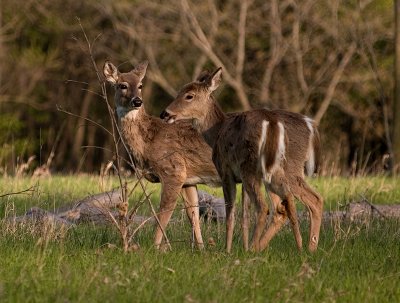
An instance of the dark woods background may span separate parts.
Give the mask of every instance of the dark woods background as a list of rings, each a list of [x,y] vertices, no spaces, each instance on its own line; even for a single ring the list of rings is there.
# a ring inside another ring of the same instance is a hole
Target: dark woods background
[[[223,0],[107,1],[42,1],[2,0],[0,8],[0,165],[2,173],[14,174],[16,167],[32,156],[37,156],[32,168],[46,162],[52,149],[55,153],[51,169],[62,172],[96,172],[111,158],[112,139],[100,128],[84,120],[57,110],[57,105],[82,117],[88,118],[109,128],[110,124],[105,102],[98,95],[100,87],[88,53],[88,47],[77,19],[78,17],[92,44],[94,58],[100,71],[105,60],[109,59],[124,71],[130,70],[133,64],[149,59],[150,65],[145,81],[145,101],[147,110],[156,115],[172,100],[180,86],[191,80],[203,70],[223,66],[225,86],[219,89],[217,99],[226,111],[243,110],[252,107],[282,108],[309,115],[319,121],[323,145],[323,173],[359,173],[381,172],[386,164],[391,142],[393,84],[394,20],[392,1],[279,0]],[[109,95],[112,101],[112,88],[108,87]]]

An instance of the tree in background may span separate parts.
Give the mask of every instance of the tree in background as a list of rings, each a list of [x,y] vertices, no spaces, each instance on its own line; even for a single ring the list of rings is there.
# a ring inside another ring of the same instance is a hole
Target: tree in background
[[[55,144],[54,169],[69,171],[92,171],[113,156],[107,151],[111,138],[88,121],[57,111],[56,105],[107,126],[105,106],[97,95],[98,85],[76,17],[80,19],[93,44],[94,58],[100,67],[107,58],[121,63],[121,70],[129,70],[133,64],[144,59],[150,60],[150,67],[145,84],[145,98],[151,101],[152,107],[148,109],[156,115],[167,105],[181,85],[194,78],[204,69],[212,69],[216,66],[223,66],[225,87],[220,90],[218,100],[225,110],[241,110],[256,107],[283,108],[312,116],[319,122],[323,140],[325,171],[333,162],[338,169],[352,168],[353,172],[381,166],[383,155],[389,151],[392,118],[388,110],[391,106],[393,82],[393,29],[392,2],[384,0],[344,1],[283,0],[206,1],[178,0],[152,1],[138,0],[67,2],[49,1],[17,1],[2,3],[0,40],[2,64],[0,90],[0,142],[2,149],[0,156],[0,167],[8,166],[8,171],[17,161],[17,156],[25,158],[36,153],[38,162],[45,161]]]
[[[400,165],[400,1],[396,0],[394,5],[395,11],[395,71],[394,75],[395,79],[395,91],[393,103],[393,145],[394,161],[392,169],[393,171],[397,170]]]

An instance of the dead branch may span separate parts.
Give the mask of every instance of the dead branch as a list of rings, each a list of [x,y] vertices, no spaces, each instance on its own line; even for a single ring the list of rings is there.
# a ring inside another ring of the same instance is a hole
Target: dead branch
[[[248,0],[244,0],[242,1],[241,1],[239,17],[238,28],[237,56],[236,69],[236,78],[238,82],[242,82],[243,71],[245,55],[245,47],[246,27],[246,23],[248,6],[249,6]]]
[[[328,87],[324,98],[314,118],[316,124],[318,125],[326,112],[332,100],[336,88],[345,69],[347,65],[350,61],[356,49],[357,44],[354,41],[348,48],[339,65],[333,75],[330,83]]]
[[[218,11],[214,0],[208,0],[208,5],[210,9],[211,13],[211,27],[209,37],[210,44],[213,48],[214,46],[215,38],[219,28],[219,18]],[[202,53],[195,65],[192,76],[192,80],[195,80],[198,76],[203,70],[203,66],[204,66],[208,59],[208,57],[203,53]]]
[[[197,17],[190,8],[190,6],[187,0],[181,0],[182,16],[183,24],[193,44],[199,48],[214,64],[216,66],[222,67],[224,71],[224,79],[235,91],[241,104],[243,109],[246,110],[250,109],[250,104],[243,83],[238,75],[233,75],[214,50],[208,38],[202,29]],[[242,4],[241,11],[243,22],[242,27],[242,31],[245,31],[245,22],[247,14],[247,1],[245,5]],[[239,66],[244,63],[240,61],[244,59],[244,53],[237,56],[239,65],[235,70],[243,70],[243,67]],[[238,39],[244,50],[244,40],[244,36]]]
[[[140,176],[137,170],[130,151],[125,142],[122,135],[112,108],[108,100],[106,88],[105,84],[94,59],[92,46],[79,19],[78,18],[78,23],[85,38],[88,50],[88,53],[92,64],[95,70],[101,90],[103,98],[106,103],[112,125],[111,135],[114,145],[117,164],[117,175],[119,180],[122,196],[121,201],[124,206],[125,210],[123,215],[120,214],[121,221],[114,224],[119,231],[123,242],[124,250],[125,252],[129,247],[129,243],[127,243],[128,236],[127,235],[129,222],[125,219],[128,212],[128,201],[126,183],[123,182],[120,171],[121,165],[121,158],[119,152],[119,142],[122,143],[129,157],[130,165],[138,179],[139,184],[140,184],[156,220],[162,231],[163,235],[167,242],[170,249],[168,238],[158,219],[157,214],[154,209],[149,196],[146,192],[145,186],[143,185],[142,176]],[[111,217],[115,220],[111,213]]]
[[[261,86],[260,101],[264,103],[268,102],[270,97],[270,85],[272,77],[274,70],[279,63],[282,59],[285,54],[288,47],[287,43],[285,44],[282,37],[282,27],[280,18],[278,0],[272,0],[270,9],[271,13],[271,20],[270,25],[271,27],[270,44],[271,51],[269,59],[264,72]]]
[[[33,192],[37,189],[37,186],[35,185],[33,186],[32,186],[27,189],[20,191],[16,192],[12,192],[1,194],[0,193],[0,198],[6,197],[9,196],[23,194],[27,194]]]

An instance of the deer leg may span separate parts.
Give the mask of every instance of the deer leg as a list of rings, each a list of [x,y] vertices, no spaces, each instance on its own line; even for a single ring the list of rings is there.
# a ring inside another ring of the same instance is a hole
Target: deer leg
[[[236,186],[233,177],[229,175],[224,177],[222,182],[223,184],[223,190],[225,202],[226,212],[226,250],[230,254],[232,245],[233,238],[235,209]]]
[[[281,229],[286,220],[287,217],[289,217],[292,228],[298,249],[301,250],[302,245],[302,241],[296,209],[295,207],[293,194],[292,194],[288,185],[289,181],[282,170],[276,170],[273,176],[270,184],[265,184],[266,190],[270,189],[273,193],[271,193],[271,198],[272,206],[277,210],[273,214],[273,219],[271,224],[264,235],[262,241],[262,247],[265,248],[274,235]],[[281,204],[280,197],[283,201]]]
[[[275,235],[283,226],[287,219],[287,215],[285,207],[281,203],[281,198],[273,192],[268,192],[271,200],[271,206],[270,211],[272,214],[272,220],[266,231],[260,240],[260,251],[264,250],[268,245],[270,241]]]
[[[204,245],[202,237],[200,225],[199,212],[198,195],[196,186],[188,186],[182,188],[182,193],[185,204],[185,209],[190,222],[191,222],[194,233],[196,244],[199,249],[203,249]]]
[[[249,225],[250,217],[249,213],[250,209],[250,201],[249,196],[246,191],[244,187],[242,185],[242,208],[243,206],[242,213],[242,231],[244,250],[248,252],[249,246]]]
[[[256,225],[253,234],[250,249],[256,251],[260,251],[260,239],[268,218],[268,208],[265,200],[263,195],[261,191],[261,181],[254,176],[249,176],[244,180],[242,180],[244,189],[246,190],[251,200],[255,202],[257,210],[257,216]]]
[[[312,189],[309,186],[303,178],[296,176],[295,180],[291,180],[291,189],[294,196],[305,204],[308,210],[310,217],[310,225],[309,244],[308,249],[312,252],[316,250],[318,246],[319,236],[321,223],[322,219],[323,205],[323,200],[321,196]]]
[[[300,251],[302,250],[302,239],[300,231],[299,225],[296,208],[295,206],[293,194],[289,193],[286,198],[283,202],[282,204],[283,204],[286,210],[292,229],[299,252]]]
[[[163,229],[164,231],[169,221],[176,206],[177,200],[183,184],[179,183],[180,184],[168,183],[162,183],[162,191],[161,196],[160,207],[159,212],[157,216],[159,221],[156,228],[154,243],[157,249],[159,249],[163,238]],[[171,244],[165,243],[169,246]]]

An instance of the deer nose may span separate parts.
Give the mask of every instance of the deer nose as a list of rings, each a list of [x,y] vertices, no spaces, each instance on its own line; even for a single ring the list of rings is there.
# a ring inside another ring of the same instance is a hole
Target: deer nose
[[[141,98],[137,97],[135,97],[130,100],[130,105],[133,107],[139,107],[141,106],[143,102]]]
[[[161,119],[165,119],[169,117],[169,113],[168,112],[164,110],[164,111],[161,112],[160,117]]]
[[[160,114],[160,118],[169,124],[171,124],[175,122],[176,120],[176,115],[170,113],[165,110]]]

